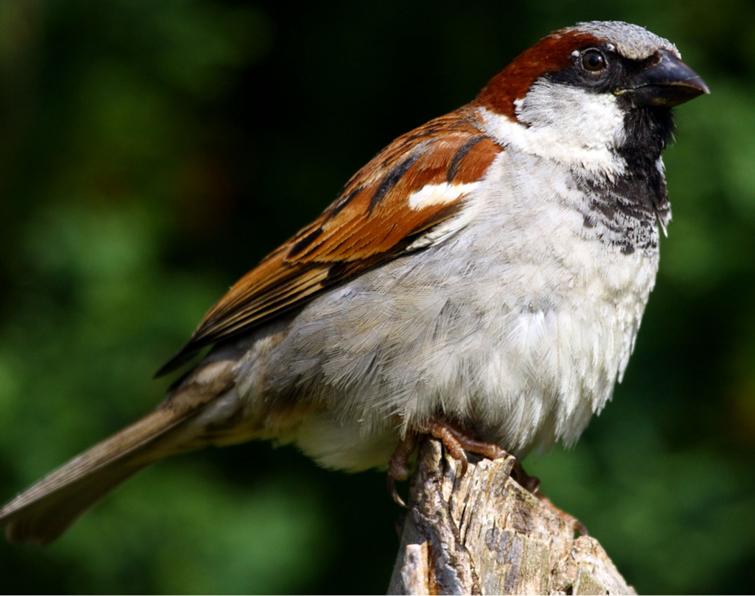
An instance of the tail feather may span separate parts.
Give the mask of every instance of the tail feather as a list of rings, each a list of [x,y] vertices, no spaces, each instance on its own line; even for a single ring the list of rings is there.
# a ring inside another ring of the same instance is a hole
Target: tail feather
[[[59,488],[34,501],[27,501],[19,504],[12,502],[2,512],[1,523],[6,524],[5,535],[8,542],[15,544],[31,544],[44,545],[56,539],[85,512],[101,498],[141,468],[112,465],[76,482]]]
[[[141,419],[81,454],[40,480],[0,509],[0,526],[4,526],[8,542],[45,544],[57,538],[83,513],[103,496],[129,477],[156,460],[197,446],[195,432],[184,433],[192,420],[205,410],[206,406],[233,385],[216,365],[214,371],[207,367],[183,383],[163,405]]]
[[[7,539],[14,543],[33,543],[44,544],[57,538],[68,526],[101,497],[123,481],[153,461],[168,454],[166,449],[159,449],[156,444],[186,419],[169,410],[159,409],[73,459],[42,479],[19,495],[0,510],[0,525],[4,525]]]

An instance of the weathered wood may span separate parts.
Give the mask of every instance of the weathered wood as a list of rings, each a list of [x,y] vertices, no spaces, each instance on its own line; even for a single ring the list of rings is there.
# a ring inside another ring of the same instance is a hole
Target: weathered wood
[[[395,594],[635,594],[633,588],[626,583],[601,546],[593,537],[576,535],[573,523],[545,500],[535,497],[510,477],[514,458],[470,462],[467,472],[459,479],[460,464],[444,454],[439,442],[430,439],[423,445],[412,486],[408,510],[402,533],[401,543],[388,591]]]

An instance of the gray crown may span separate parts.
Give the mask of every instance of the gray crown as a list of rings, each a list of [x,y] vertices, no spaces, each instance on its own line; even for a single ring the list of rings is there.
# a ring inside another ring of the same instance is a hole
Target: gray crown
[[[668,40],[657,35],[640,26],[620,21],[591,21],[578,23],[576,26],[566,29],[566,31],[578,31],[592,34],[614,45],[619,53],[625,57],[634,60],[641,60],[649,57],[659,50],[668,50],[678,57],[682,57],[675,45]]]

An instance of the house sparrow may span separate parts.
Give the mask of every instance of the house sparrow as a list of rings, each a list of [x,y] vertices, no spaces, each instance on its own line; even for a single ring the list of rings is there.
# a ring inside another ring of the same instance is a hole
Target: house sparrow
[[[165,456],[200,447],[263,439],[294,444],[324,467],[353,471],[390,466],[395,477],[406,473],[402,462],[418,434],[438,436],[453,455],[462,459],[466,450],[494,457],[504,450],[518,457],[557,442],[574,444],[593,415],[602,409],[625,370],[658,267],[658,243],[671,217],[661,154],[673,135],[672,107],[709,91],[702,79],[683,63],[674,44],[636,25],[619,22],[590,22],[555,31],[524,52],[493,78],[470,103],[397,138],[350,179],[337,199],[318,217],[241,278],[206,315],[186,345],[158,373],[173,371],[205,347],[213,349],[169,389],[168,398],[151,413],[53,472],[0,509],[0,520],[10,541],[45,543],[56,538],[87,508],[131,474]]]

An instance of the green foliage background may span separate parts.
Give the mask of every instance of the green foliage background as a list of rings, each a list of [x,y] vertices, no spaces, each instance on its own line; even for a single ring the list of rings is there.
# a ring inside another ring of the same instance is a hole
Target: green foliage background
[[[755,16],[751,0],[602,2],[401,2],[296,4],[197,0],[3,0],[0,5],[0,497],[7,498],[64,460],[157,404],[167,383],[151,381],[151,373],[186,338],[204,311],[236,277],[330,202],[348,176],[396,135],[466,101],[516,53],[550,30],[580,20],[611,18],[636,22],[674,40],[714,93],[678,109],[679,141],[666,155],[675,218],[663,246],[661,271],[626,379],[576,449],[529,458],[527,463],[556,503],[578,516],[602,542],[629,580],[642,592],[747,592],[755,589],[755,481],[753,477],[755,430]],[[397,541],[393,527],[400,513],[389,502],[379,473],[350,476],[320,470],[292,449],[250,444],[177,458],[142,473],[80,521],[63,539],[46,549],[0,545],[0,586],[7,592],[379,592],[385,589]]]

